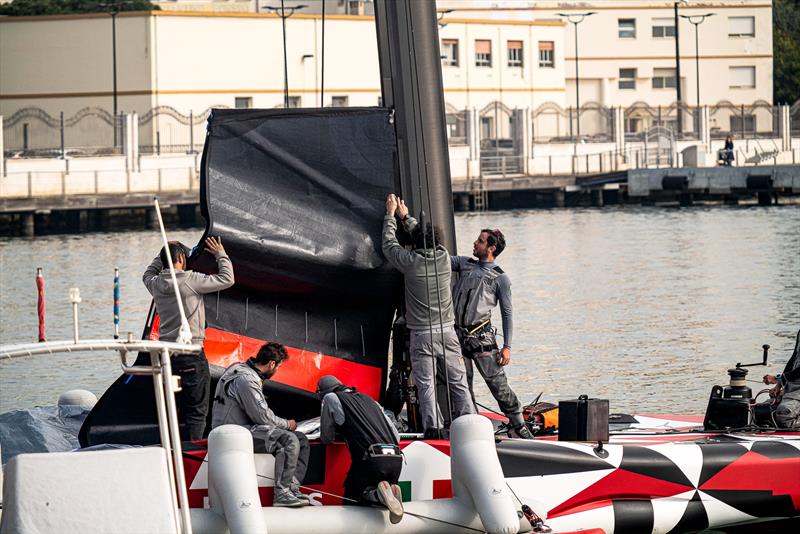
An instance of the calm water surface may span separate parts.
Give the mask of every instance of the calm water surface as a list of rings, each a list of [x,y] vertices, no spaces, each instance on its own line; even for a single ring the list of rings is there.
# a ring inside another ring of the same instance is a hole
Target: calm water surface
[[[481,227],[500,227],[506,234],[509,246],[497,261],[512,278],[515,326],[510,381],[522,400],[529,401],[542,390],[550,401],[585,394],[610,399],[612,411],[703,413],[711,386],[726,380],[725,370],[735,363],[760,360],[762,343],[772,345],[770,372],[779,372],[789,356],[800,321],[800,206],[778,207],[720,207],[683,209],[635,208],[496,212],[456,216],[459,250],[468,254]],[[82,338],[111,336],[113,268],[121,268],[121,330],[140,334],[150,299],[139,278],[161,244],[156,232],[135,232],[0,240],[0,343],[35,341],[37,333],[35,267],[43,266],[46,279],[48,338],[71,336],[71,313],[67,297],[67,288],[80,285]],[[54,403],[61,392],[80,386],[100,395],[119,374],[118,357],[105,354],[82,354],[0,361],[0,412]],[[170,237],[195,244],[202,231],[170,231]],[[479,401],[495,407],[487,389],[479,384]],[[764,374],[763,368],[754,368],[754,379]]]

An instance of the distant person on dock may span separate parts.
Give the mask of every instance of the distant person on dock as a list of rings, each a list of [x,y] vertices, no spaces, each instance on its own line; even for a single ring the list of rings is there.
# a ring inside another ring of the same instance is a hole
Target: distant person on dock
[[[386,199],[386,213],[383,224],[382,251],[388,262],[404,275],[406,310],[405,316],[407,327],[410,331],[410,354],[414,381],[417,387],[422,424],[426,438],[438,437],[441,418],[434,393],[435,383],[434,359],[446,366],[452,420],[464,414],[475,413],[467,384],[466,373],[458,339],[454,329],[449,253],[439,242],[434,228],[430,225],[424,230],[414,221],[415,230],[411,233],[413,250],[406,250],[398,241],[396,235],[397,227],[396,214],[411,221],[404,203],[391,193]]]
[[[719,150],[718,158],[723,166],[731,166],[735,158],[734,153],[734,146],[732,136],[728,135],[725,140],[724,148]]]
[[[775,421],[780,428],[787,428],[800,429],[800,332],[798,332],[794,350],[785,367],[783,373],[776,375],[764,375],[763,383],[774,386],[769,393],[776,403],[773,416]]]
[[[473,257],[451,256],[451,268],[460,275],[453,292],[456,321],[456,330],[465,360],[469,387],[474,402],[473,381],[475,366],[478,370],[503,413],[509,418],[510,425],[520,437],[532,439],[533,435],[524,423],[518,398],[509,385],[504,369],[510,363],[513,327],[511,282],[509,276],[494,262],[507,246],[503,233],[498,229],[482,229],[473,246]],[[491,324],[492,311],[499,303],[503,334],[503,347],[499,348],[496,339],[496,330]]]
[[[268,342],[261,347],[256,356],[228,367],[219,380],[216,387],[212,412],[212,429],[222,425],[231,424],[247,427],[253,435],[255,452],[275,455],[273,506],[294,508],[309,505],[310,501],[299,489],[306,472],[309,455],[308,439],[302,432],[296,431],[297,425],[296,420],[280,418],[269,408],[262,389],[264,380],[269,380],[289,357],[284,345],[274,342]]]
[[[397,484],[402,469],[403,459],[399,447],[399,435],[395,427],[387,418],[382,408],[375,400],[351,387],[343,385],[336,377],[328,375],[319,378],[317,392],[321,399],[320,438],[323,444],[332,444],[338,431],[348,447],[352,461],[344,484],[346,504],[356,501],[363,505],[382,505],[388,509],[391,524],[397,524],[403,517],[402,494]]]
[[[162,341],[176,341],[181,327],[181,318],[170,273],[166,254],[169,253],[173,264],[183,306],[192,336],[192,343],[202,345],[205,335],[205,311],[203,295],[227,289],[234,284],[234,274],[232,264],[219,238],[207,237],[205,241],[205,251],[213,254],[217,262],[218,274],[211,275],[185,270],[190,250],[180,242],[174,241],[168,243],[168,252],[164,247],[143,274],[143,283],[153,297],[159,318],[158,338]],[[209,405],[210,376],[208,362],[202,350],[199,354],[180,354],[172,356],[172,371],[181,378],[182,393],[179,398],[180,408],[188,428],[188,440],[203,440]]]

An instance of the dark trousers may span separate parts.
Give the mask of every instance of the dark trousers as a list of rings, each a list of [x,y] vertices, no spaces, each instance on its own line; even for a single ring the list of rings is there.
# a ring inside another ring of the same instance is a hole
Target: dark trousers
[[[366,459],[354,460],[348,473],[344,485],[346,499],[352,499],[362,505],[381,504],[377,499],[376,490],[379,482],[386,481],[395,485],[399,479],[402,467],[402,455],[385,455],[383,456],[367,457]],[[349,500],[345,500],[345,504],[357,504]]]
[[[464,360],[468,384],[473,401],[475,402],[473,387],[474,367],[477,368],[503,413],[512,420],[513,424],[518,426],[521,422],[520,418],[521,408],[520,403],[516,395],[510,387],[504,369],[497,362],[499,351],[495,350],[470,354],[464,353]]]
[[[185,422],[185,432],[181,435],[181,440],[203,440],[209,406],[210,386],[210,379],[209,364],[203,351],[196,355],[190,354],[173,356],[171,362],[173,374],[181,377],[182,392],[177,396],[180,419]]]

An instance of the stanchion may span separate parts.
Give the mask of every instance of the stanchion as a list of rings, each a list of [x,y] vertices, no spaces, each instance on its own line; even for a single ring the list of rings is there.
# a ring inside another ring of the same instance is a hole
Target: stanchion
[[[115,266],[114,275],[113,305],[114,333],[114,339],[119,339],[119,303],[120,299],[119,288],[119,268]]]
[[[43,275],[41,266],[37,270],[36,281],[38,296],[37,310],[38,312],[38,338],[39,342],[46,342],[45,329],[45,304],[44,281]]]

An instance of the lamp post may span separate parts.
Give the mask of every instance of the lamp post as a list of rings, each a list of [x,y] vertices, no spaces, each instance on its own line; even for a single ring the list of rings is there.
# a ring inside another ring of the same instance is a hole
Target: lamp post
[[[677,0],[673,2],[674,16],[675,51],[676,89],[677,104],[676,108],[677,118],[677,127],[679,134],[682,130],[682,112],[681,108],[682,102],[681,74],[680,67],[679,27],[679,16],[678,9],[679,5],[687,3],[687,0]]]
[[[680,17],[687,20],[694,25],[695,29],[696,60],[696,86],[697,108],[700,109],[700,91],[699,56],[699,25],[703,23],[705,19],[715,15],[715,13],[707,13],[700,15],[680,15]]]
[[[118,98],[117,75],[116,19],[122,7],[130,5],[134,3],[129,0],[110,3],[98,4],[98,7],[109,10],[112,22],[112,61],[113,89],[114,147],[118,145]]]
[[[574,25],[575,58],[576,100],[576,122],[577,138],[580,138],[580,109],[579,86],[579,60],[578,37],[578,24],[582,22],[586,17],[596,14],[598,12],[589,12],[572,14],[560,13],[558,15]]]
[[[281,4],[280,7],[272,6],[263,6],[267,10],[274,13],[282,19],[282,33],[283,43],[284,65],[284,107],[289,108],[288,78],[287,45],[286,38],[286,19],[290,17],[296,12],[307,7],[306,5],[297,5],[287,8],[284,6],[284,0],[281,0]]]

